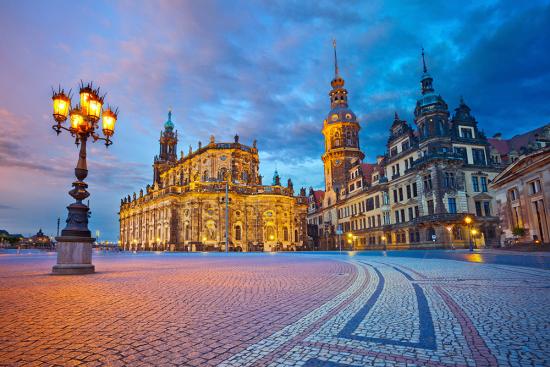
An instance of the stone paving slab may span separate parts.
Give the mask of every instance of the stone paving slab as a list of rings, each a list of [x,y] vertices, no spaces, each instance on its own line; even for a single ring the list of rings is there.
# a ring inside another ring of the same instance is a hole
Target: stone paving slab
[[[95,257],[96,274],[85,276],[48,276],[55,259],[53,255],[0,255],[0,366],[366,366],[547,366],[550,360],[550,271],[535,268],[434,259],[396,257],[286,254],[151,254],[143,255],[121,254]]]

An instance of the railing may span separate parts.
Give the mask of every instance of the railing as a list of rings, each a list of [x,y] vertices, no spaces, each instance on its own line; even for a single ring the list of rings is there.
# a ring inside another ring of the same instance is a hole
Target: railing
[[[412,167],[409,169],[412,169],[417,166],[432,160],[437,159],[442,159],[457,160],[461,161],[463,160],[463,156],[461,154],[453,152],[436,152],[434,153],[430,153],[414,161],[413,160]]]
[[[180,194],[190,192],[217,192],[221,193],[225,192],[226,183],[221,181],[210,182],[198,182],[182,186],[174,185],[156,190],[152,190],[143,196],[134,199],[128,202],[123,203],[122,206],[131,205],[136,205],[147,202],[151,200],[171,194]],[[289,188],[281,186],[274,186],[270,185],[266,186],[260,185],[247,186],[235,184],[230,184],[229,189],[230,192],[248,195],[270,194],[294,197],[292,190]],[[307,203],[307,198],[297,196],[298,202],[299,204]]]

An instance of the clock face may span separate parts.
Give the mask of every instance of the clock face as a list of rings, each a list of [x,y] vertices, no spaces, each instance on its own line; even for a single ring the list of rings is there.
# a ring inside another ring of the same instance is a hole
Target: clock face
[[[223,155],[219,158],[223,161],[225,161],[227,157],[224,155]]]
[[[334,161],[335,166],[340,166],[342,162],[342,161],[338,159]]]

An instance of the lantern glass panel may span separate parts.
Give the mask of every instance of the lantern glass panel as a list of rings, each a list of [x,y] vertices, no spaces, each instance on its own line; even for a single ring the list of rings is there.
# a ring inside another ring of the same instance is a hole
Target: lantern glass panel
[[[89,102],[88,117],[93,120],[96,121],[100,118],[101,113],[102,103],[98,98],[93,98],[89,100]]]
[[[63,122],[67,119],[69,111],[70,105],[70,100],[67,96],[62,93],[53,96],[53,111],[54,109],[53,116],[57,122]]]
[[[80,104],[83,112],[86,116],[88,114],[89,104],[92,97],[93,96],[92,91],[90,88],[85,87],[80,90]]]
[[[115,113],[114,113],[110,110],[106,110],[103,114],[102,118],[103,126],[103,132],[106,136],[110,136],[113,135],[117,117]]]
[[[75,131],[75,132],[79,130],[80,128],[81,127],[85,125],[85,122],[83,117],[80,111],[76,110],[72,110],[70,115],[71,121],[71,129]]]

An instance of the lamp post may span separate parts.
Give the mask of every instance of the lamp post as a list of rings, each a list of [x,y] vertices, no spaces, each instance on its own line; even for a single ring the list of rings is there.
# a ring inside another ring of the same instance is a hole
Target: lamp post
[[[446,227],[447,231],[448,231],[451,247],[453,250],[454,248],[452,234],[452,232],[453,226],[450,225]]]
[[[464,220],[468,227],[469,247],[469,251],[472,252],[473,252],[473,245],[471,235],[472,235],[471,230],[471,225],[473,221],[471,217],[470,216],[466,216]]]
[[[63,129],[75,138],[75,145],[80,145],[79,158],[75,170],[76,181],[72,183],[73,188],[69,193],[76,201],[68,206],[68,216],[66,221],[67,225],[61,232],[61,236],[57,237],[57,263],[52,270],[53,274],[87,274],[95,272],[95,268],[92,262],[92,244],[95,239],[91,237],[91,233],[88,227],[89,207],[81,201],[90,196],[86,189],[88,186],[84,181],[88,173],[86,158],[86,145],[89,138],[95,142],[102,139],[107,147],[112,144],[110,138],[114,133],[114,128],[116,123],[118,111],[109,107],[103,111],[104,97],[99,95],[99,88],[93,89],[92,83],[85,85],[81,82],[80,91],[80,102],[72,108],[70,92],[66,94],[61,88],[53,92],[53,116],[56,123],[52,127],[58,136]],[[105,138],[99,136],[96,131],[100,129],[99,124],[100,117],[102,120],[102,130]],[[63,125],[69,116],[70,122],[69,128]]]
[[[353,246],[353,234],[350,232],[348,232],[347,235],[347,241],[350,248],[351,250]]]
[[[383,243],[384,249],[385,252],[386,250],[386,236],[382,236],[381,239]]]

